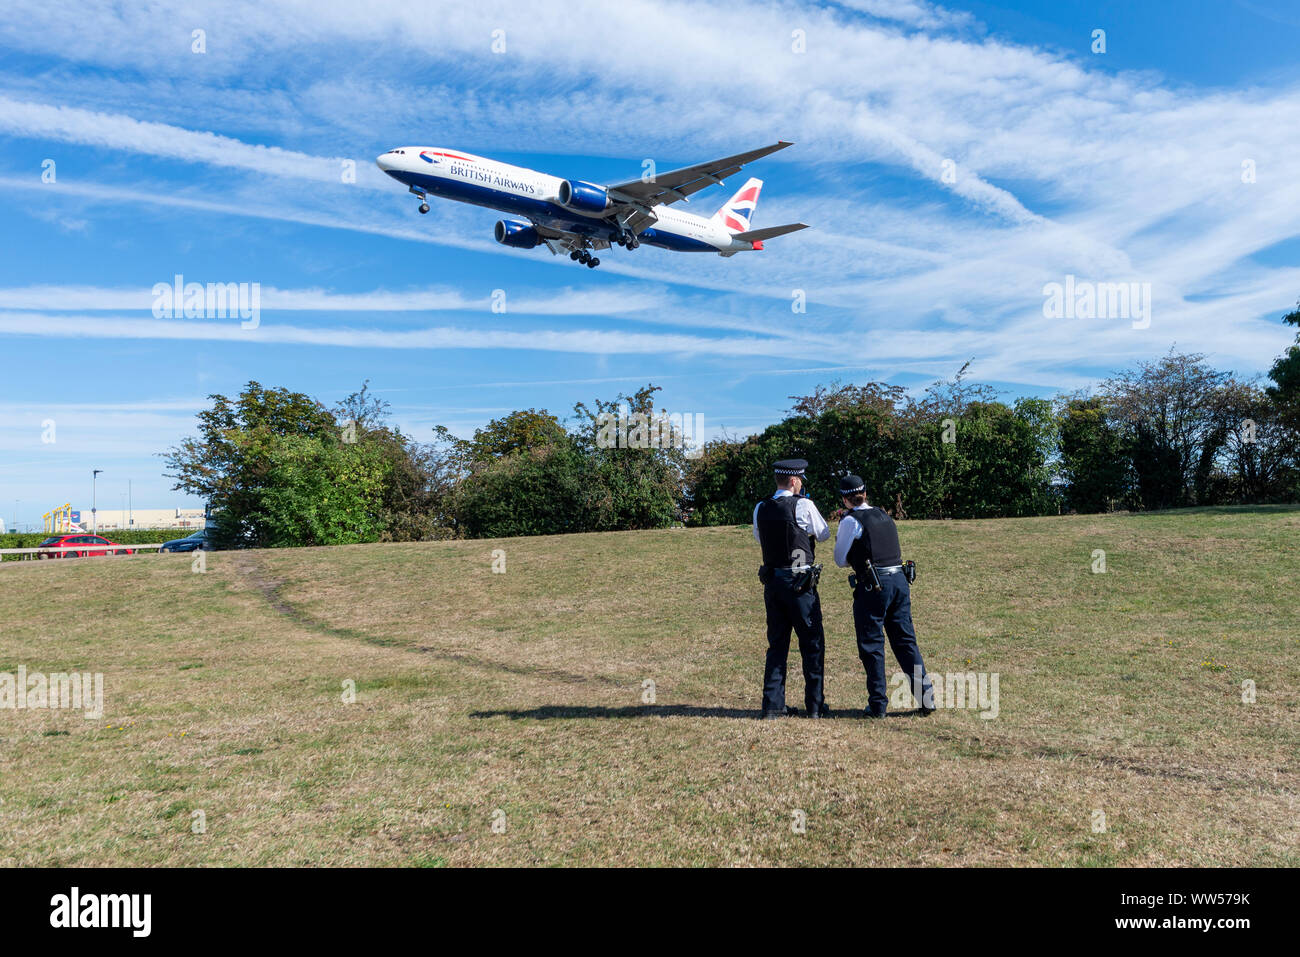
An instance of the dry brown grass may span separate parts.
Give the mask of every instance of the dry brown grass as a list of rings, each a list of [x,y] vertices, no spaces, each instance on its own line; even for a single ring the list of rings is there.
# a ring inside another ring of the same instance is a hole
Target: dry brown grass
[[[904,548],[923,568],[913,597],[920,642],[931,670],[1000,673],[1000,717],[988,722],[969,709],[869,723],[851,716],[865,701],[842,572],[823,578],[831,722],[755,722],[764,645],[756,550],[747,530],[730,528],[208,555],[208,574],[192,575],[187,555],[11,564],[0,570],[0,672],[85,670],[105,673],[107,715],[99,722],[71,712],[0,711],[0,864],[190,865],[775,864],[1295,865],[1300,862],[1300,728],[1299,509],[1266,509],[904,525]],[[1091,574],[1092,549],[1106,549],[1108,574]],[[506,549],[507,574],[491,573],[492,549]],[[657,683],[657,705],[641,704],[643,679]],[[1242,680],[1257,682],[1258,702],[1242,704]],[[343,680],[357,682],[356,704],[341,702]],[[807,833],[791,832],[794,810],[807,813]],[[193,811],[206,813],[206,834],[191,833]],[[1105,811],[1107,831],[1093,834],[1092,812]],[[491,831],[494,810],[505,812],[505,834]]]

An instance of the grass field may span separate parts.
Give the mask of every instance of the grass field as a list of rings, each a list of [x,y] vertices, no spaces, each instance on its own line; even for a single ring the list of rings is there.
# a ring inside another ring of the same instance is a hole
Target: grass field
[[[932,671],[999,673],[999,717],[988,721],[969,709],[864,722],[865,689],[842,571],[823,576],[830,721],[755,721],[765,644],[757,551],[747,528],[688,529],[543,538],[208,554],[206,574],[192,574],[190,555],[8,564],[0,573],[0,670],[103,672],[105,717],[89,721],[78,711],[0,710],[0,865],[867,865],[1300,865],[1300,508],[1262,508],[969,522],[905,522],[904,550],[922,569],[912,597],[921,648]],[[788,698],[802,702],[797,653]],[[505,549],[506,573],[492,573],[492,550]],[[1093,550],[1106,551],[1106,573],[1093,573]],[[645,680],[655,682],[656,704],[641,704]],[[1257,701],[1243,703],[1244,680],[1256,682]],[[355,681],[355,703],[344,703],[344,681]],[[805,834],[792,829],[796,810],[806,814]]]

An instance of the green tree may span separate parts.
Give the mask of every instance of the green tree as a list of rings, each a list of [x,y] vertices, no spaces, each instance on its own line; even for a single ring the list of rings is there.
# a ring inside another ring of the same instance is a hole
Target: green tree
[[[1060,480],[1060,422],[1053,400],[1023,396],[1013,403],[1014,416],[1022,422],[1028,430],[1033,449],[1027,456],[1029,497],[1024,515],[1041,515],[1060,511],[1063,500],[1058,484]]]
[[[221,546],[268,545],[272,532],[247,520],[255,512],[272,466],[270,453],[280,439],[291,437],[319,439],[338,435],[333,415],[312,397],[282,389],[266,389],[252,380],[235,400],[212,394],[213,407],[198,413],[199,436],[187,438],[163,455],[177,489],[202,497],[216,512],[220,520],[215,535]]]
[[[462,473],[453,508],[457,530],[471,537],[496,537],[621,529],[662,528],[672,523],[680,512],[685,451],[681,429],[659,428],[668,419],[662,410],[656,414],[652,400],[659,388],[649,385],[630,395],[574,405],[576,423],[571,431],[550,412],[528,409],[494,420],[468,440],[457,440],[444,430],[440,431]],[[630,447],[621,442],[611,445],[598,441],[602,423],[613,414],[627,432],[626,420],[640,415],[638,438],[647,440]]]
[[[1115,510],[1127,496],[1130,484],[1130,462],[1126,454],[1124,437],[1111,420],[1104,400],[1099,397],[1076,397],[1065,400],[1060,416],[1060,436],[1059,441],[1061,474],[1066,483],[1066,503],[1080,513],[1106,512]]]
[[[573,409],[578,422],[571,436],[591,467],[584,508],[589,512],[592,526],[595,530],[666,528],[677,518],[683,503],[682,485],[687,453],[684,423],[678,424],[662,409],[654,411],[654,394],[661,389],[650,384],[629,395],[620,395],[613,401],[596,400],[592,407],[580,402]],[[621,430],[644,441],[634,443],[600,441]]]
[[[458,488],[455,507],[460,531],[472,538],[562,534],[592,530],[591,517],[585,507],[591,470],[588,462],[566,434],[535,446],[515,449],[494,459],[480,460]]]
[[[952,379],[934,384],[918,399],[907,399],[903,388],[873,383],[860,386],[818,387],[811,395],[796,397],[788,418],[745,440],[722,440],[711,443],[688,473],[687,482],[696,524],[749,523],[754,503],[772,490],[772,461],[798,455],[811,462],[806,487],[829,515],[839,506],[838,478],[849,471],[863,476],[871,501],[901,516],[928,517],[1035,514],[1057,508],[1051,498],[1051,467],[1056,425],[1048,401],[1023,399],[1014,409],[995,401],[993,389],[965,381],[965,366]]]
[[[1289,428],[1300,431],[1300,332],[1295,342],[1275,362],[1268,375],[1274,384],[1266,389],[1268,397],[1275,403],[1282,423]],[[1300,327],[1300,302],[1296,309],[1284,316],[1282,321],[1293,326]]]
[[[933,518],[970,517],[961,511],[967,506],[956,500],[970,498],[957,487],[962,476],[971,474],[971,455],[976,449],[962,438],[974,440],[982,436],[981,413],[967,420],[967,412],[974,408],[979,409],[996,401],[996,389],[967,381],[968,361],[949,379],[934,383],[918,398],[911,398],[899,409],[897,437],[900,463],[892,489],[895,517]]]
[[[828,390],[819,386],[811,396],[796,397],[790,422],[796,434],[785,441],[802,448],[810,462],[809,489],[825,501],[829,513],[839,508],[838,479],[845,474],[860,474],[872,501],[891,508],[902,469],[899,441],[898,405],[904,401],[905,391],[902,387],[870,382],[860,386],[834,386]],[[771,486],[771,462],[767,466],[767,485]]]
[[[380,541],[407,541],[443,538],[454,534],[452,499],[459,474],[452,453],[445,443],[422,444],[387,424],[389,405],[369,394],[367,381],[360,390],[349,395],[335,406],[334,414],[346,442],[362,445],[374,451],[384,463],[380,508]]]
[[[214,511],[215,539],[223,547],[339,544],[399,537],[426,537],[434,532],[429,518],[438,462],[434,456],[383,424],[385,406],[368,395],[366,386],[342,402],[337,415],[309,396],[283,389],[266,389],[254,380],[234,400],[222,395],[211,395],[212,407],[198,413],[198,432],[164,454],[175,488],[201,496]]]
[[[1138,367],[1118,374],[1104,382],[1101,390],[1116,421],[1123,427],[1140,505],[1149,509],[1171,508],[1204,501],[1213,465],[1225,446],[1232,423],[1223,397],[1232,377],[1208,367],[1200,354],[1171,353],[1156,362],[1141,362]]]
[[[1300,434],[1288,424],[1289,417],[1269,392],[1252,383],[1231,382],[1225,389],[1222,399],[1233,425],[1228,431],[1220,467],[1215,469],[1207,501],[1213,504],[1293,501],[1300,490]]]
[[[502,418],[491,420],[484,428],[476,429],[472,439],[456,442],[456,447],[467,467],[519,451],[526,451],[554,444],[567,438],[567,431],[559,419],[545,410],[530,409],[512,412]]]
[[[691,511],[690,525],[746,525],[751,523],[754,504],[774,491],[773,461],[789,457],[802,457],[817,465],[808,474],[805,490],[821,504],[831,507],[838,504],[830,478],[830,470],[823,464],[812,430],[815,420],[800,416],[769,426],[760,434],[742,439],[719,439],[706,444],[702,456],[690,463],[686,477],[687,495]]]
[[[278,436],[259,450],[265,461],[262,483],[248,495],[251,506],[241,517],[240,524],[248,538],[246,543],[266,547],[319,546],[377,541],[384,527],[382,507],[384,479],[389,466],[379,446],[370,443],[344,444],[331,437]],[[227,519],[230,513],[222,509],[219,521]],[[252,440],[242,437],[235,441],[245,443]]]

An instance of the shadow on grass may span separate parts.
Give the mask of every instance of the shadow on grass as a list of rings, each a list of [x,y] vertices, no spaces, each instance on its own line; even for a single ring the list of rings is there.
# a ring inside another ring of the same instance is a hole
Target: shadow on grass
[[[1300,510],[1300,504],[1288,503],[1273,504],[1197,506],[1122,513],[1131,517],[1159,517],[1201,515],[1263,514],[1281,514]]]
[[[674,717],[722,718],[755,720],[760,718],[760,711],[756,709],[679,705],[651,705],[616,707],[560,705],[551,705],[528,709],[513,710],[509,709],[471,712],[469,717],[481,719],[503,716],[515,720]],[[830,718],[865,720],[860,710],[832,710]],[[920,711],[889,712],[889,718],[918,716]]]
[[[331,625],[310,615],[287,600],[283,593],[288,583],[269,579],[248,552],[234,555],[232,567],[261,591],[272,609],[302,628],[345,641],[367,643],[375,646],[415,652],[481,669],[523,676],[550,678],[570,684],[598,683],[621,688],[626,684],[616,679],[599,675],[586,675],[535,666],[514,665],[507,662],[496,662],[453,651],[409,643],[397,638],[374,635],[352,628]]]

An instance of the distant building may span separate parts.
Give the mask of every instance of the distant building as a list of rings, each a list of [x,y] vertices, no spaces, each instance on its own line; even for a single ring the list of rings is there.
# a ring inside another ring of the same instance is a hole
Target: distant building
[[[195,508],[145,509],[122,510],[118,509],[98,509],[97,520],[92,519],[90,510],[82,509],[80,515],[82,526],[89,530],[95,523],[99,531],[126,529],[200,529],[206,526],[204,508]]]

